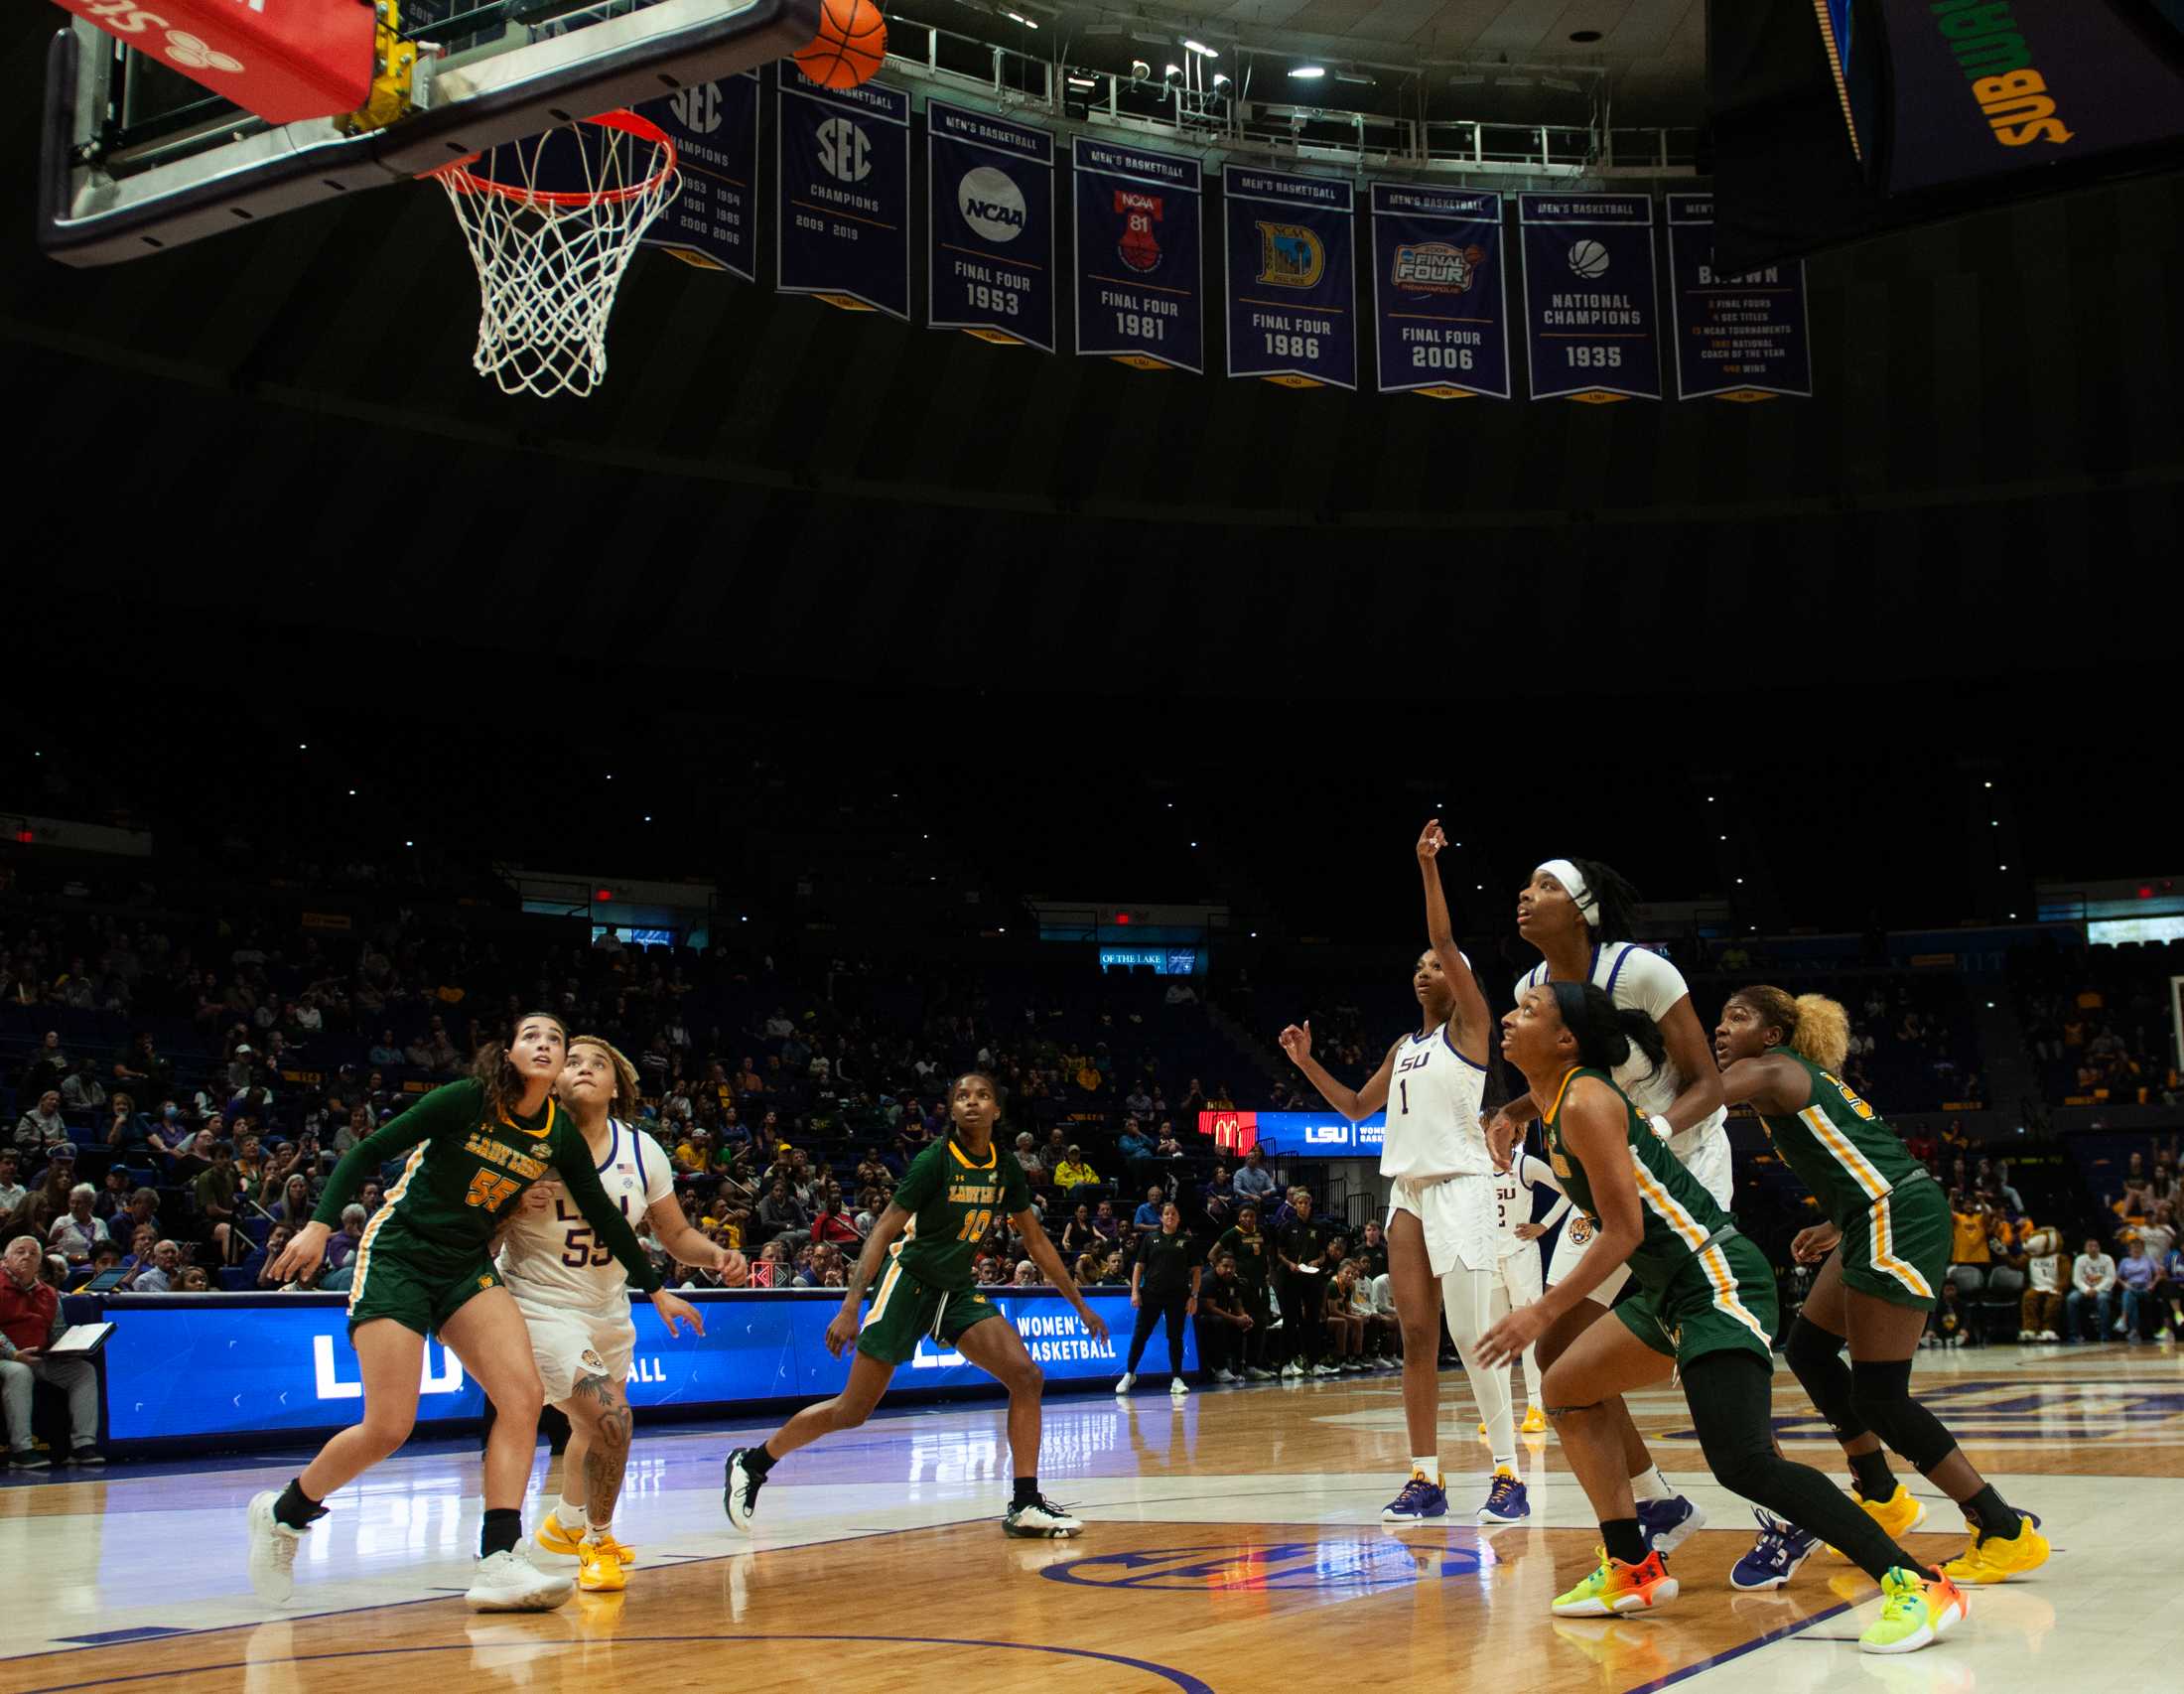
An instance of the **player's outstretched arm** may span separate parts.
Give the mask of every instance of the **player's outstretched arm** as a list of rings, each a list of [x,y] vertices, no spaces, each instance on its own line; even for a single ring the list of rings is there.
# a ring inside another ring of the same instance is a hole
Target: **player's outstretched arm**
[[[1810,1103],[1811,1079],[1803,1067],[1778,1054],[1735,1060],[1718,1073],[1724,1104],[1750,1103],[1757,1111],[1770,1115],[1789,1115]]]
[[[1309,1020],[1300,1025],[1290,1025],[1282,1031],[1278,1043],[1327,1102],[1351,1122],[1357,1122],[1386,1104],[1397,1043],[1392,1044],[1379,1068],[1362,1088],[1354,1091],[1337,1081],[1312,1056]]]
[[[1485,1065],[1491,1020],[1486,1000],[1454,937],[1436,857],[1447,842],[1438,817],[1427,821],[1416,848],[1423,880],[1430,943],[1452,991],[1453,1003],[1450,1019],[1459,1051],[1475,1064]]]

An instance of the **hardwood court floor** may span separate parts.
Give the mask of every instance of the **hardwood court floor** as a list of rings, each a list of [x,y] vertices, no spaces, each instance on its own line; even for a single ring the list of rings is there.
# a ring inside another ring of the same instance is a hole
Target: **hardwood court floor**
[[[1708,1694],[1895,1689],[1902,1694],[2166,1685],[2184,1656],[2184,1618],[2148,1598],[2184,1541],[2184,1363],[2170,1347],[2112,1347],[1922,1354],[1919,1385],[2009,1498],[2042,1514],[2059,1552],[2033,1580],[1974,1592],[1972,1621],[1941,1647],[1900,1660],[1865,1658],[1849,1644],[1873,1608],[1870,1583],[1823,1555],[1776,1595],[1736,1595],[1724,1577],[1751,1537],[1747,1507],[1704,1478],[1679,1394],[1651,1393],[1636,1408],[1665,1469],[1702,1503],[1710,1523],[1674,1561],[1685,1597],[1645,1620],[1558,1622],[1546,1604],[1588,1567],[1596,1532],[1551,1435],[1526,1442],[1535,1520],[1492,1532],[1469,1527],[1484,1463],[1461,1374],[1444,1376],[1444,1455],[1459,1509],[1440,1527],[1389,1533],[1377,1521],[1405,1461],[1400,1396],[1392,1375],[1199,1392],[1175,1407],[1164,1392],[1050,1401],[1041,1482],[1088,1520],[1073,1542],[1013,1542],[997,1526],[1009,1469],[998,1404],[906,1410],[795,1456],[774,1473],[754,1537],[729,1531],[720,1512],[721,1456],[751,1428],[642,1433],[618,1528],[643,1554],[623,1597],[579,1596],[553,1615],[477,1618],[460,1601],[477,1532],[476,1462],[464,1453],[400,1457],[340,1497],[298,1561],[297,1603],[277,1619],[253,1600],[244,1579],[241,1510],[250,1492],[291,1476],[295,1461],[0,1488],[0,1694],[87,1690],[335,1694],[406,1684],[436,1693],[660,1690],[1032,1687],[1055,1694],[1256,1690],[1340,1684],[1637,1694],[1676,1684]],[[1776,1395],[1786,1449],[1841,1476],[1840,1456],[1784,1371]],[[1913,1478],[1933,1513],[1914,1550],[1947,1557],[1963,1539],[1950,1505]]]

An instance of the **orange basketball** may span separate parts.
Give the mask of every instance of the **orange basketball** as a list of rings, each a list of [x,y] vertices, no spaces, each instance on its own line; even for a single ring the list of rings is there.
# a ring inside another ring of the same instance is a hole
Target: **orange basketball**
[[[823,0],[819,28],[813,41],[793,56],[800,71],[808,80],[828,88],[851,88],[870,79],[881,68],[887,44],[884,16],[874,0]]]

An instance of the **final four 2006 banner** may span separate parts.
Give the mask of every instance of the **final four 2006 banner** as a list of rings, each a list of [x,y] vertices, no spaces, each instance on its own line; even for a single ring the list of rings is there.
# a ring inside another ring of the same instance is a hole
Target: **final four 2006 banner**
[[[842,90],[821,89],[786,61],[778,65],[777,244],[776,287],[782,293],[813,294],[845,308],[878,310],[906,321],[909,317],[909,94],[874,81]]]
[[[927,103],[930,326],[963,330],[993,342],[1029,345],[1051,353],[1055,344],[1052,139],[1047,132],[933,100]]]
[[[1662,397],[1658,350],[1658,319],[1653,201],[1645,196],[1522,194],[1519,199],[1532,398],[1564,397],[1590,402]]]
[[[1346,181],[1285,174],[1231,165],[1224,170],[1225,252],[1228,373],[1233,377],[1260,377],[1292,387],[1355,386],[1356,354],[1352,189]]]
[[[1374,310],[1377,322],[1378,385],[1382,392],[1414,392],[1436,398],[1512,397],[1504,283],[1501,196],[1378,181],[1371,185]]]

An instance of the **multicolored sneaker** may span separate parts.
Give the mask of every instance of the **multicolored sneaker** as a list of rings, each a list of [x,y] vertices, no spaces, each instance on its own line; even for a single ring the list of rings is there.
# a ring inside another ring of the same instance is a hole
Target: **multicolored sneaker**
[[[1898,1480],[1893,1494],[1883,1501],[1873,1501],[1856,1495],[1861,1510],[1874,1520],[1892,1540],[1898,1540],[1922,1524],[1927,1514],[1927,1505],[1911,1494],[1907,1486]],[[1826,1550],[1838,1559],[1847,1557],[1830,1545]]]
[[[1442,1484],[1431,1481],[1421,1472],[1415,1471],[1395,1498],[1384,1507],[1382,1517],[1383,1522],[1411,1522],[1445,1516],[1447,1509],[1446,1493]]]
[[[2041,1532],[2039,1518],[2023,1512],[2017,1536],[1980,1535],[1975,1524],[1967,1523],[1973,1539],[1965,1552],[1942,1567],[1944,1575],[1955,1583],[1983,1585],[2000,1583],[2034,1570],[2045,1563],[2051,1554],[2050,1544]]]
[[[1753,1513],[1761,1528],[1754,1547],[1737,1561],[1730,1575],[1731,1586],[1742,1591],[1772,1590],[1786,1585],[1818,1547],[1818,1538],[1756,1506]]]
[[[1706,1523],[1706,1512],[1687,1497],[1678,1495],[1667,1500],[1637,1502],[1636,1512],[1650,1547],[1663,1554],[1673,1553]]]
[[[1592,1574],[1554,1601],[1550,1611],[1560,1617],[1587,1617],[1612,1616],[1656,1609],[1675,1599],[1679,1591],[1677,1580],[1667,1574],[1661,1551],[1654,1549],[1641,1564],[1633,1565],[1611,1558],[1603,1547],[1595,1547],[1600,1563]]]
[[[1491,1481],[1488,1497],[1476,1514],[1478,1523],[1484,1525],[1517,1523],[1529,1518],[1530,1511],[1526,1486],[1512,1472],[1504,1469],[1497,1472]]]
[[[1967,1616],[1968,1607],[1963,1593],[1947,1575],[1930,1580],[1900,1568],[1891,1570],[1882,1578],[1883,1606],[1879,1619],[1859,1636],[1859,1651],[1874,1654],[1907,1654],[1931,1644]]]

